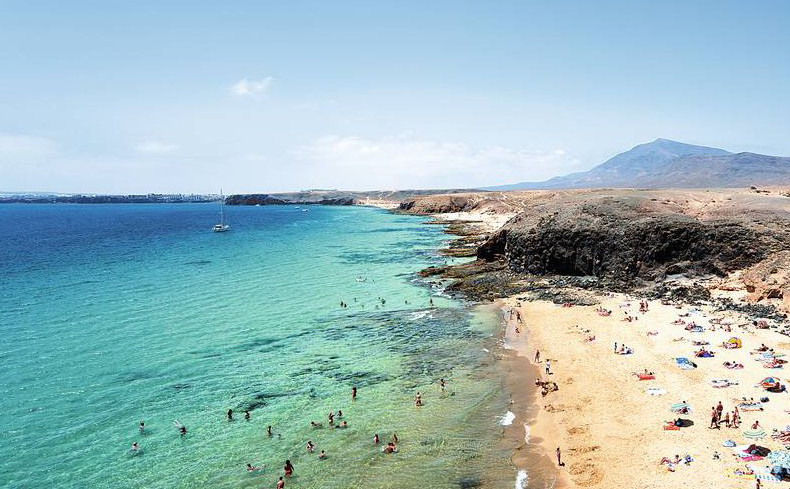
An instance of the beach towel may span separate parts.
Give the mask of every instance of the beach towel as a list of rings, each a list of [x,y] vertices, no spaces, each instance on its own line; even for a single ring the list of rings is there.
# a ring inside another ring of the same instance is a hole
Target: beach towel
[[[763,408],[761,403],[753,403],[743,402],[738,405],[739,408],[744,411],[761,411]]]
[[[637,374],[638,378],[640,381],[647,380],[654,380],[655,378],[655,376],[651,374]]]
[[[664,425],[663,429],[666,430],[680,430],[680,427],[676,426],[672,423],[668,423]]]
[[[712,387],[717,388],[725,388],[733,385],[737,385],[738,383],[734,381],[731,381],[727,379],[714,379],[710,381]]]
[[[753,430],[745,430],[743,431],[743,435],[748,438],[755,439],[760,439],[765,437],[766,433],[764,429],[757,429]]]
[[[696,368],[696,365],[687,358],[685,357],[677,357],[679,358],[675,358],[676,364],[682,369],[692,369]]]
[[[722,444],[723,446],[728,447],[735,447],[736,445],[736,443],[732,440],[725,440]]]

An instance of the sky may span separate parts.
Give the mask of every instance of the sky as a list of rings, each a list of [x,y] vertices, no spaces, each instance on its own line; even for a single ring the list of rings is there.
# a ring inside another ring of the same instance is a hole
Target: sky
[[[231,1],[70,1],[0,0],[0,191],[36,191],[102,193],[231,193],[288,191],[312,188],[350,189],[465,188],[538,180],[590,168],[633,146],[661,137],[737,151],[790,155],[790,0],[588,1]]]

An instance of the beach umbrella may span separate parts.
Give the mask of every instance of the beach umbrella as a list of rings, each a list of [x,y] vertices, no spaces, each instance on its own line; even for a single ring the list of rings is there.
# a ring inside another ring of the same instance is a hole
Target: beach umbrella
[[[774,386],[779,384],[780,380],[779,378],[773,377],[765,377],[760,383],[760,385],[765,386]]]
[[[672,405],[670,409],[673,413],[687,413],[691,412],[691,405],[686,402],[680,402]]]
[[[790,450],[776,450],[768,454],[766,458],[769,461],[775,466],[784,467],[782,468],[790,469]]]

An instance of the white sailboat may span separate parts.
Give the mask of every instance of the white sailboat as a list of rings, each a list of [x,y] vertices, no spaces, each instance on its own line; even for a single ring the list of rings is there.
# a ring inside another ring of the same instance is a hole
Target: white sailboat
[[[216,233],[222,232],[226,232],[230,230],[230,226],[225,223],[224,214],[224,197],[221,189],[220,200],[220,217],[221,215],[220,223],[213,225],[212,231]]]

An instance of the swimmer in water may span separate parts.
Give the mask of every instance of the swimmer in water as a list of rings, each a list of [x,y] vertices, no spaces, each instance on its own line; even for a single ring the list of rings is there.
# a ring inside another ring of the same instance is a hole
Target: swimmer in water
[[[318,456],[319,459],[326,459],[327,456],[324,450],[322,450]]]
[[[179,427],[179,431],[182,437],[183,436],[187,434],[187,428],[183,425]]]
[[[320,423],[318,423],[314,421],[312,421],[310,422],[312,427],[318,429],[316,428],[321,428],[324,426]]]
[[[393,433],[392,438],[393,445],[398,443],[398,437],[396,433]]]
[[[306,444],[306,449],[308,453],[314,453],[315,447],[315,446],[312,441],[308,441]]]
[[[141,420],[139,426],[139,432],[142,434],[144,432],[145,428],[145,424],[143,420]]]
[[[420,391],[419,393],[418,391],[415,397],[415,406],[417,406],[418,407],[423,405],[423,404]]]
[[[138,446],[137,442],[133,442],[131,446],[131,450],[132,452],[136,452],[139,450],[139,446]]]
[[[375,435],[374,433],[373,442],[376,446],[377,445],[380,443],[379,435],[376,433]]]
[[[357,395],[357,388],[358,387],[354,386],[352,388],[352,400],[355,400]]]
[[[337,416],[338,418],[342,418],[343,417],[343,413],[342,410],[338,410]]]
[[[395,453],[397,451],[395,443],[391,442],[389,442],[386,447],[382,448],[382,452],[387,454],[391,453]]]
[[[249,421],[251,417],[250,414],[249,410],[245,410],[244,419],[248,421]]]
[[[231,409],[230,408],[227,412],[227,419],[230,421],[234,420],[233,419],[233,410]]]
[[[286,460],[284,467],[284,473],[286,477],[291,477],[293,473],[294,469],[293,465],[292,465],[290,460]]]
[[[284,482],[283,477],[279,477],[276,488],[278,489],[282,489],[285,487],[285,483]]]
[[[247,463],[246,466],[247,471],[251,472],[254,471],[259,470],[259,467],[252,466],[250,463]]]
[[[440,381],[441,390],[444,391],[446,387],[446,383],[445,379],[441,378]]]
[[[337,426],[337,428],[347,428],[347,421],[343,421],[340,425]]]
[[[328,415],[328,421],[330,426],[334,425],[334,413],[330,411],[330,412]]]
[[[268,427],[267,425],[267,435],[268,437],[272,437],[273,436],[272,427],[270,424]]]

